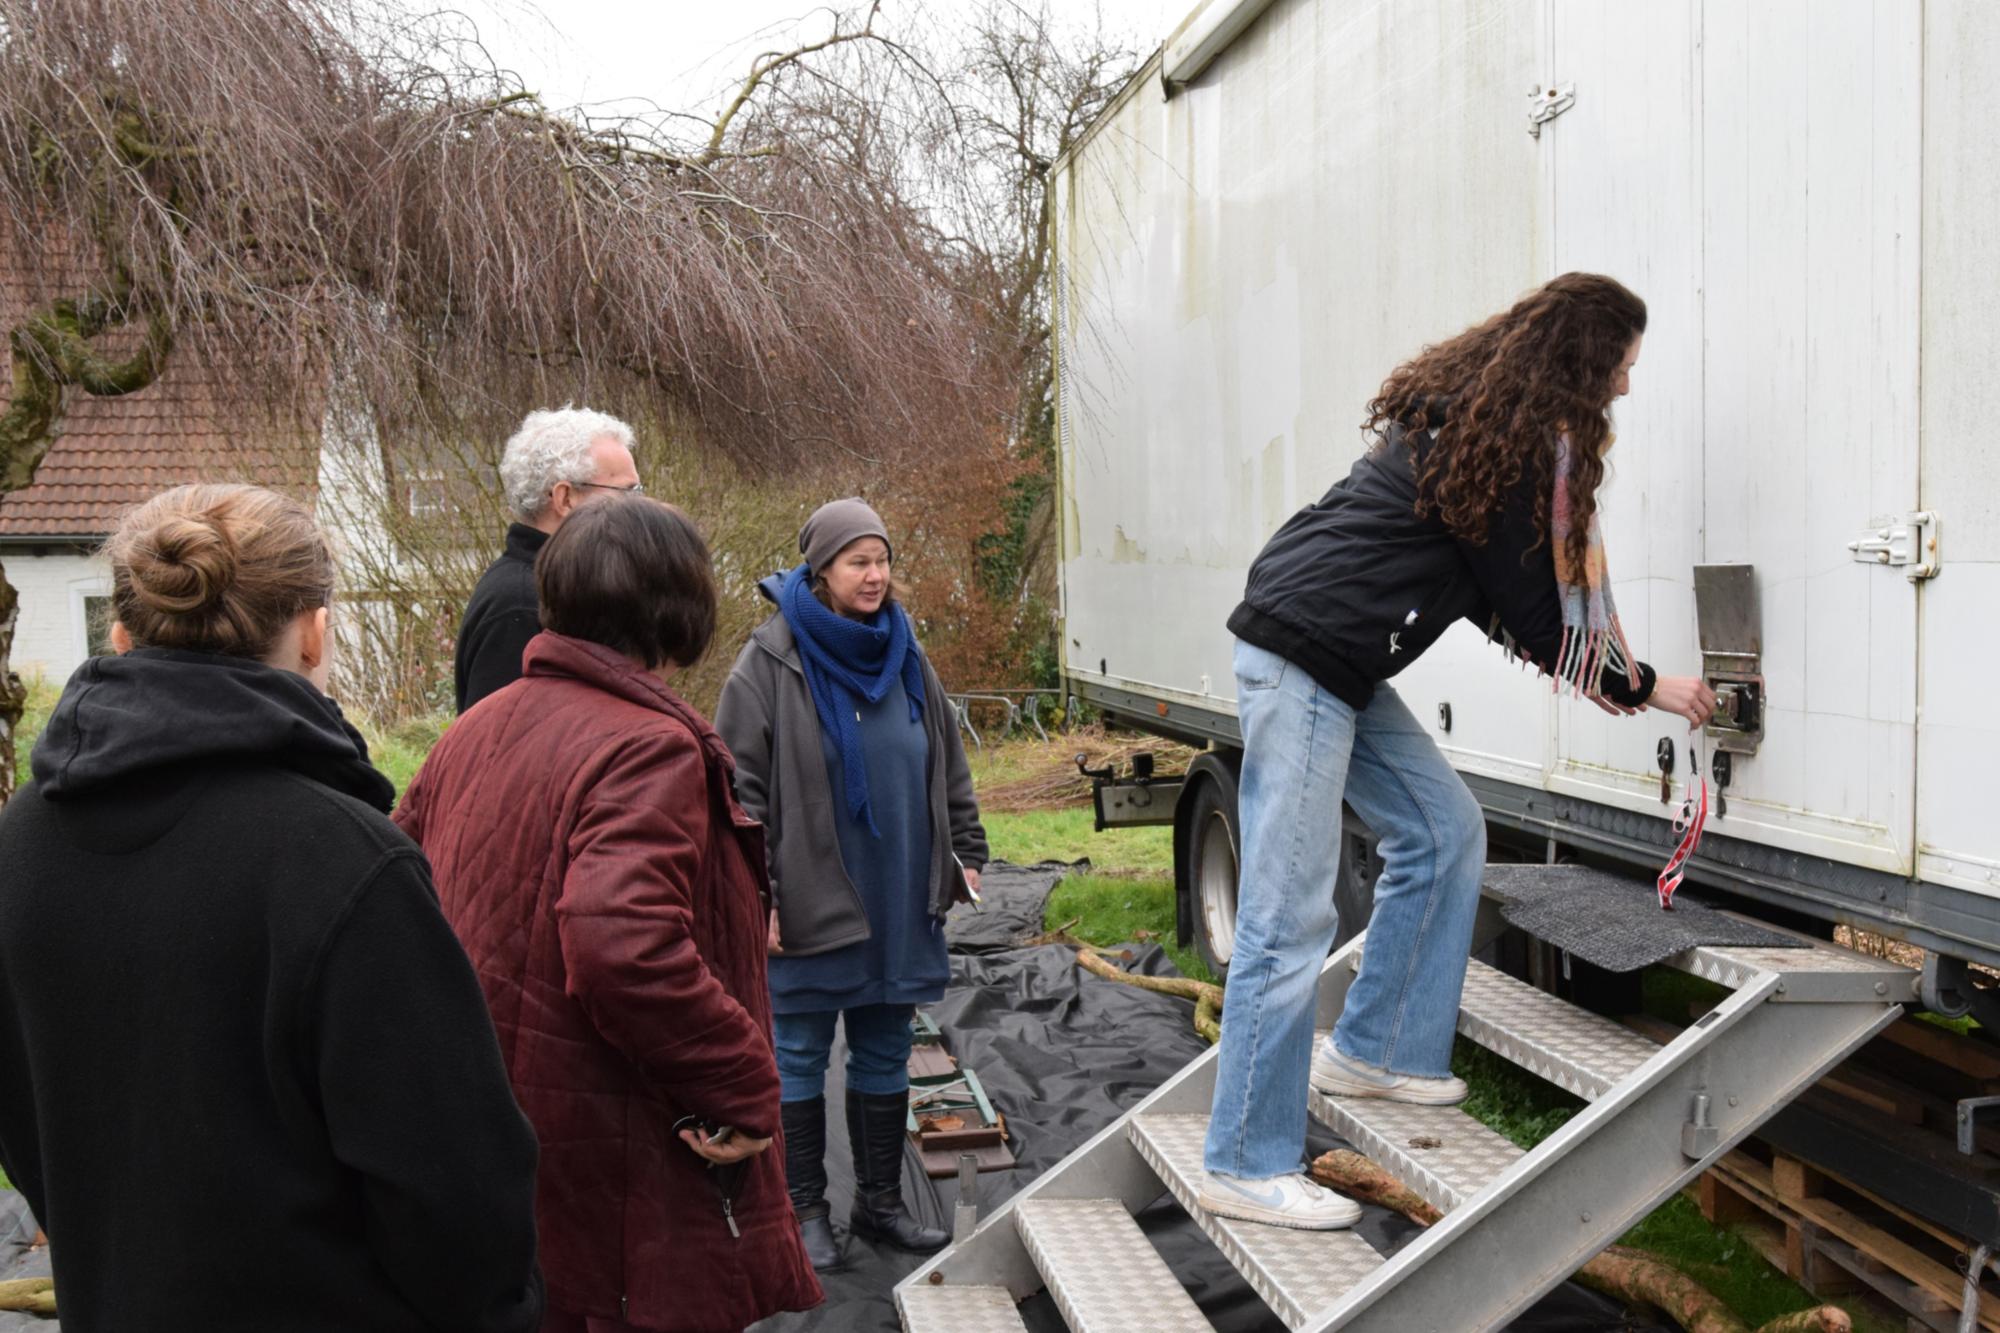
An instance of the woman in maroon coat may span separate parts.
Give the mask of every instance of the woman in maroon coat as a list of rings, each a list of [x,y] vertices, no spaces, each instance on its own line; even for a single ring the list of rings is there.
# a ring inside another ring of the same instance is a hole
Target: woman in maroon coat
[[[822,1298],[793,1223],[776,1138],[780,1100],[765,976],[766,889],[761,831],[732,797],[732,758],[709,724],[665,685],[666,677],[700,657],[714,628],[715,596],[706,547],[679,511],[645,498],[611,497],[579,510],[539,553],[537,575],[544,630],[527,648],[524,677],[468,710],[432,752],[395,817],[430,857],[444,910],[479,973],[515,1091],[542,1143],[536,1214],[550,1310],[544,1333],[625,1333],[629,1330],[737,1330],[773,1312],[809,1308]]]

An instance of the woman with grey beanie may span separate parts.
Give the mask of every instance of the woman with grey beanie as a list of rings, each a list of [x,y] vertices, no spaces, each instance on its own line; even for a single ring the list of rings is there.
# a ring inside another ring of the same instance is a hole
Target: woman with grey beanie
[[[715,723],[735,756],[738,799],[768,830],[773,903],[767,940],[789,1191],[814,1268],[838,1268],[842,1262],[826,1202],[824,1074],[837,1021],[847,1033],[846,1112],[857,1182],[851,1230],[912,1251],[940,1249],[949,1235],[916,1222],[901,1199],[912,1021],[914,1006],[941,999],[950,972],[941,922],[953,902],[976,890],[988,850],[955,717],[892,586],[893,547],[879,515],[858,497],[825,504],[808,519],[798,538],[803,563],[759,585],[778,610],[752,634],[723,688]]]

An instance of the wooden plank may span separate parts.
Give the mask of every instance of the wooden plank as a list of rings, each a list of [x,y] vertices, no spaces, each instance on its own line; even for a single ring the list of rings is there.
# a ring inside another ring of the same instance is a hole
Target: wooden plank
[[[1801,1215],[1861,1250],[1886,1260],[1901,1276],[1957,1309],[1964,1293],[1962,1276],[1892,1235],[1858,1217],[1835,1202],[1822,1198],[1803,1198],[1795,1204]],[[1981,1292],[1979,1320],[1983,1324],[2000,1328],[2000,1298]]]
[[[1838,1066],[1822,1078],[1818,1086],[1838,1093],[1866,1107],[1905,1123],[1923,1124],[1925,1116],[1925,1100],[1915,1090],[1869,1073],[1850,1060]]]
[[[1784,1154],[1778,1154],[1774,1159],[1771,1170],[1771,1177],[1775,1191],[1779,1198],[1794,1203],[1815,1197],[1824,1192],[1824,1175],[1808,1164]]]
[[[1983,1047],[1976,1040],[1914,1018],[1903,1018],[1883,1030],[1875,1039],[1900,1046],[1980,1079],[2000,1079],[2000,1053]]]
[[[1864,1281],[1830,1258],[1826,1249],[1827,1241],[1816,1226],[1802,1222],[1795,1230],[1799,1233],[1802,1252],[1800,1283],[1809,1291],[1822,1297],[1850,1293],[1867,1285]]]
[[[1955,1252],[1968,1252],[1973,1244],[1966,1238],[1958,1236],[1928,1219],[1909,1211],[1862,1188],[1835,1172],[1826,1172],[1827,1178],[1887,1212],[1906,1224],[1922,1231]]]
[[[1729,1187],[1728,1183],[1715,1171],[1703,1173],[1697,1183],[1697,1202],[1705,1219],[1717,1227],[1733,1225],[1760,1215],[1760,1210],[1740,1192]]]
[[[1765,1256],[1799,1281],[1810,1267],[1798,1222],[1802,1219],[1852,1246],[1859,1256],[1877,1262],[1923,1293],[1923,1306],[1940,1299],[1957,1311],[1964,1288],[1961,1274],[1830,1199],[1813,1194],[1788,1198],[1780,1193],[1778,1162],[1768,1166],[1740,1150],[1733,1150],[1712,1169],[1746,1201],[1768,1211],[1785,1229],[1782,1240]],[[2000,1330],[2000,1298],[1982,1291],[1979,1318],[1981,1328]],[[1827,1177],[1807,1169],[1817,1179],[1805,1180],[1792,1173],[1791,1187],[1823,1191]],[[1947,1236],[1936,1237],[1953,1250],[1965,1248],[1968,1242]]]

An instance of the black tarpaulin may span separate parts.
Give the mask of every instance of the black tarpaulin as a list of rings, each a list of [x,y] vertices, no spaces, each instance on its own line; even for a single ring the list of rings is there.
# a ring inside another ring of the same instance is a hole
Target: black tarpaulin
[[[1020,867],[997,861],[987,867],[982,877],[983,905],[959,904],[950,911],[945,927],[948,946],[953,953],[981,953],[1016,948],[1044,931],[1044,910],[1051,892],[1066,874],[1088,870],[1088,860],[1075,863],[1046,862]]]

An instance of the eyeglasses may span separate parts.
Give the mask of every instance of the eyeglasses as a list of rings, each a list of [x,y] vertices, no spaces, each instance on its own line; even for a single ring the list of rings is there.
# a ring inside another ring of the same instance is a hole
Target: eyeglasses
[[[582,488],[605,489],[635,495],[645,495],[644,483],[636,482],[628,486],[620,486],[598,483],[582,482],[572,484],[573,488]]]

